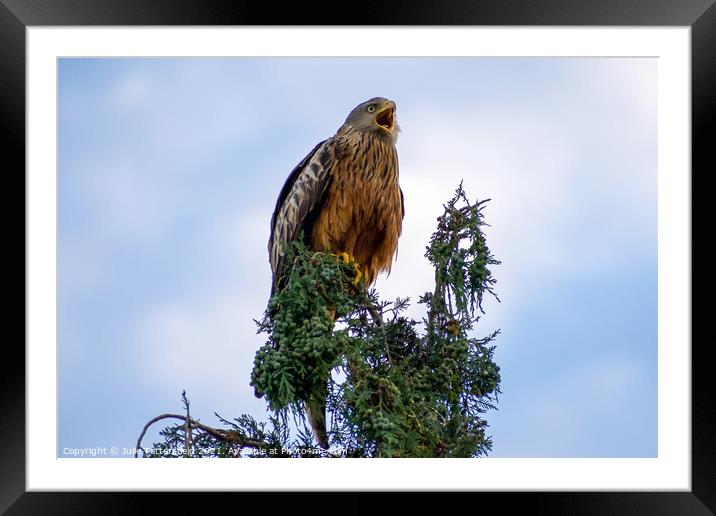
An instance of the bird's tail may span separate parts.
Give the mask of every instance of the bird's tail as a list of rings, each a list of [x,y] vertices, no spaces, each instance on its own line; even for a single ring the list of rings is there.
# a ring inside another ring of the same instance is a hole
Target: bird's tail
[[[304,405],[308,421],[319,444],[324,449],[328,449],[328,439],[326,429],[326,395],[325,391],[312,397],[310,401],[304,401]]]

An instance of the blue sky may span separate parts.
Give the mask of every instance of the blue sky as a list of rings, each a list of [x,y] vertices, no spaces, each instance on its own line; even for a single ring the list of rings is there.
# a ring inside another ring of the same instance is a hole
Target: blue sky
[[[265,418],[265,402],[254,398],[249,379],[254,353],[264,340],[252,323],[264,309],[271,283],[266,246],[274,201],[289,171],[319,141],[333,134],[354,106],[375,95],[395,99],[401,131],[398,148],[406,211],[398,258],[389,277],[380,277],[376,285],[384,298],[416,297],[431,288],[432,274],[423,252],[441,207],[461,180],[471,198],[492,198],[486,210],[488,244],[502,265],[493,268],[501,303],[488,301],[476,337],[500,328],[495,358],[503,374],[499,410],[486,414],[494,444],[492,457],[652,457],[657,455],[657,203],[656,60],[647,58],[250,58],[204,59],[61,59],[59,63],[59,449],[104,446],[132,447],[144,423],[159,413],[179,411],[182,388],[191,396],[193,415],[215,425],[214,410],[226,418],[246,413]],[[410,314],[420,317],[419,305]]]

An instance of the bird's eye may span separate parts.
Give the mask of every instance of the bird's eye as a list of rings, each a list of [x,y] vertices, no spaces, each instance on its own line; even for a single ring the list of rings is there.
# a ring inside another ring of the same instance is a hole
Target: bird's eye
[[[369,113],[373,113],[375,111],[376,107],[373,105],[369,105],[367,109]]]

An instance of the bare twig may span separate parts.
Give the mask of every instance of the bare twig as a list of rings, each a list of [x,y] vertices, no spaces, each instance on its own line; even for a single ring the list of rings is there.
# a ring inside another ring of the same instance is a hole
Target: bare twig
[[[191,419],[183,415],[167,413],[157,416],[146,423],[137,441],[135,448],[135,458],[138,458],[139,449],[146,456],[146,451],[142,448],[141,443],[146,433],[151,426],[157,422],[164,419],[176,419],[182,421],[189,426],[190,429],[198,429],[226,443],[244,448],[253,448],[258,449],[270,447],[270,444],[263,441],[248,438],[235,431],[229,431],[208,426]]]
[[[190,420],[191,422],[190,413],[190,403],[186,396],[186,392],[184,389],[182,392],[182,400],[184,405],[186,409],[185,434],[185,449],[184,453],[185,457],[189,457],[191,452],[191,429]]]

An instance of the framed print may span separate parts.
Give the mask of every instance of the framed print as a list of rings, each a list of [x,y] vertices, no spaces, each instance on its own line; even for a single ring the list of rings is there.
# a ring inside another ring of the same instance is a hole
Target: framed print
[[[56,2],[3,0],[1,7],[5,137],[26,175],[26,342],[8,379],[7,467],[3,468],[1,507],[17,514],[99,507],[136,508],[135,491],[468,491],[509,506],[511,491],[547,512],[706,514],[716,509],[711,392],[705,341],[693,337],[692,266],[693,245],[692,170],[711,170],[708,131],[713,125],[716,8],[708,1],[611,3],[578,7],[567,2],[462,4],[447,7],[383,5],[379,18],[360,12],[348,27],[339,19],[218,1],[202,5],[179,1],[152,7],[127,2]],[[370,167],[394,181],[373,187],[373,172],[350,188],[335,174]],[[469,213],[475,221],[452,235],[472,235],[472,244],[459,244],[444,235]],[[318,311],[296,326],[292,314],[309,305]],[[377,288],[358,308],[347,308],[363,291],[361,285]],[[301,240],[311,249],[279,247],[276,239]],[[326,294],[333,271],[349,281]],[[281,416],[265,427],[267,404]],[[287,270],[315,273],[310,284]],[[353,213],[343,228],[339,210]],[[157,462],[134,457],[174,457]]]

